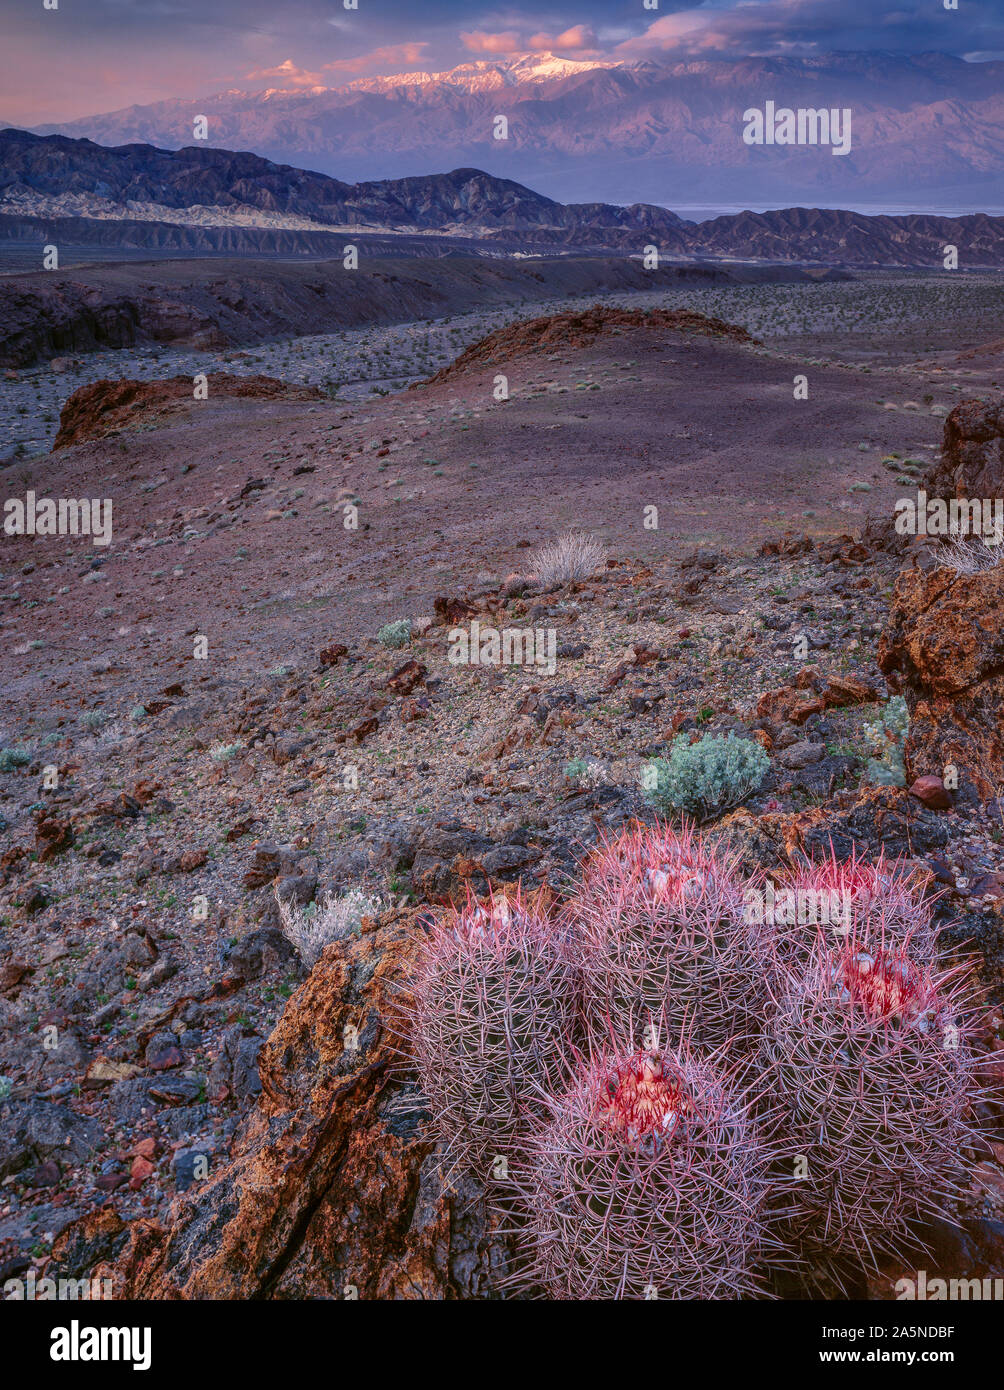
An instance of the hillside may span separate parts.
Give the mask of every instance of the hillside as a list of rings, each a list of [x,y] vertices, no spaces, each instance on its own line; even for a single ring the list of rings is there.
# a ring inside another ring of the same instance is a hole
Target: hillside
[[[718,811],[712,831],[741,858],[743,875],[788,873],[803,857],[900,855],[933,891],[945,969],[966,953],[999,1006],[1003,896],[997,811],[868,784],[869,725],[883,713],[894,554],[851,539],[870,513],[888,516],[904,484],[885,465],[908,449],[931,460],[964,373],[914,367],[885,377],[819,362],[809,400],[791,403],[791,364],[706,320],[637,322],[592,312],[495,336],[447,378],[362,405],[274,394],[275,381],[237,399],[223,385],[200,402],[155,382],[129,393],[104,383],[119,434],[104,436],[95,388],[63,411],[78,442],[16,470],[16,492],[81,499],[106,488],[115,508],[111,544],[11,535],[0,612],[7,633],[0,713],[0,983],[3,992],[0,1252],[8,1275],[44,1256],[47,1270],[77,1278],[103,1267],[124,1298],[337,1300],[350,1276],[362,1299],[497,1297],[519,1240],[489,1214],[483,1184],[439,1147],[395,1025],[396,985],[436,903],[489,889],[558,898],[597,843],[657,814],[642,794],[642,768],[681,738],[733,733],[764,748],[770,768],[736,811]],[[966,1146],[960,1196],[927,1249],[839,1272],[853,1297],[889,1297],[903,1269],[1002,1270],[998,1102],[980,1106],[978,1145]],[[1000,602],[999,572],[958,581],[951,627],[940,615],[924,630],[935,681],[949,652],[982,736],[999,704],[999,635],[978,595]],[[279,903],[303,907],[352,890],[380,896],[382,911],[337,937],[311,971],[279,928]],[[469,622],[549,631],[556,670],[452,662],[449,629]],[[582,581],[541,579],[534,548],[569,527],[586,527],[607,552]],[[768,1289],[780,1297],[837,1296],[828,1268],[770,1261]],[[988,1076],[1000,1075],[998,1022],[974,1039]],[[509,352],[510,399],[494,398],[496,348]],[[382,624],[411,619],[405,647],[379,640]],[[989,415],[973,401],[951,413],[983,430]],[[896,594],[932,580],[914,568]],[[55,1028],[56,1046],[39,1046],[39,1026]],[[360,526],[342,525],[350,500]],[[211,656],[192,659],[202,634]]]
[[[684,285],[738,284],[757,276],[740,268],[670,267],[646,273],[637,262],[621,258],[580,258],[504,260],[453,256],[431,260],[382,258],[350,272],[340,260],[305,264],[230,259],[125,263],[0,278],[0,366],[20,367],[61,354],[155,343],[187,343],[197,347],[245,346],[284,336],[331,332],[337,329],[436,318],[477,308],[604,292],[649,291]],[[781,268],[767,278],[795,282],[809,278],[795,268]]]

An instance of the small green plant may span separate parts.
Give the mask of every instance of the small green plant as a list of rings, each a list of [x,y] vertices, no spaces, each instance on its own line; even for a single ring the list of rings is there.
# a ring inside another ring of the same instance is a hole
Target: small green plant
[[[570,760],[564,770],[565,779],[584,788],[595,788],[607,780],[606,771],[602,764],[591,758],[580,758]]]
[[[688,735],[682,733],[673,741],[668,758],[651,759],[643,769],[643,785],[648,802],[662,812],[681,811],[704,819],[717,812],[739,804],[760,786],[769,768],[769,758],[761,746],[753,741],[741,739],[730,731],[726,736],[710,734],[691,744]]]
[[[909,715],[905,700],[902,696],[893,696],[883,707],[877,720],[864,726],[864,736],[872,754],[866,765],[864,776],[867,781],[879,785],[905,786],[904,747],[909,727]]]
[[[146,711],[144,705],[136,705],[131,709],[129,717],[132,722],[138,723],[146,717]]]
[[[0,1076],[0,1103],[8,1099],[11,1094],[13,1088],[13,1084],[10,1078],[6,1076]]]
[[[210,749],[209,755],[212,760],[217,763],[227,762],[236,757],[238,753],[242,751],[244,745],[238,741],[232,744],[219,744]]]
[[[411,641],[412,625],[410,618],[402,618],[384,625],[377,634],[377,640],[386,647],[392,649],[404,648]]]
[[[13,746],[6,748],[0,749],[0,772],[8,772],[20,767],[28,765],[31,761],[31,753],[25,746]]]

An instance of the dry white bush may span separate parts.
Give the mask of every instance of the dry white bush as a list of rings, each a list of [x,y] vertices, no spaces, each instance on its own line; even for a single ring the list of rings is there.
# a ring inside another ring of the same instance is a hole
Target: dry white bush
[[[955,539],[941,548],[938,559],[943,566],[954,569],[959,573],[969,575],[986,572],[999,566],[1004,560],[1004,545],[998,535],[993,535],[990,540],[974,537]]]
[[[570,532],[538,549],[533,556],[529,572],[536,583],[545,588],[568,582],[585,580],[592,576],[605,559],[606,551],[600,542],[592,536]]]
[[[278,899],[281,929],[299,955],[308,970],[313,968],[326,945],[357,932],[363,917],[378,915],[384,905],[379,897],[370,897],[359,890],[351,890],[340,898],[327,894],[322,903],[303,908],[294,901]]]

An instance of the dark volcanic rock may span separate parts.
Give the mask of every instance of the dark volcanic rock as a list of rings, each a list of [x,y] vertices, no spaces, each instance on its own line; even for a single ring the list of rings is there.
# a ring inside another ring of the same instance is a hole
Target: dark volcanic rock
[[[79,1116],[67,1106],[38,1099],[14,1103],[0,1110],[0,1177],[17,1172],[35,1160],[45,1161],[56,1154],[70,1163],[83,1162],[101,1142],[102,1130],[97,1121]]]
[[[942,817],[926,808],[902,787],[865,787],[854,793],[840,793],[834,801],[798,812],[755,814],[745,807],[730,814],[721,822],[721,833],[740,852],[745,872],[780,864],[793,866],[807,858],[824,861],[833,853],[842,861],[854,856],[875,857],[883,847],[887,855],[909,857],[942,849],[950,839]]]
[[[174,1204],[168,1229],[145,1220],[132,1223],[129,1246],[113,1269],[123,1296],[143,1298],[452,1298],[490,1295],[492,1274],[506,1264],[506,1248],[486,1214],[482,1194],[472,1179],[456,1178],[454,1187],[445,1187],[439,1156],[406,1076],[398,1069],[392,1029],[400,1028],[399,993],[422,928],[414,910],[388,913],[356,937],[331,946],[292,1000],[258,1057],[263,1096],[238,1133],[230,1164]]]

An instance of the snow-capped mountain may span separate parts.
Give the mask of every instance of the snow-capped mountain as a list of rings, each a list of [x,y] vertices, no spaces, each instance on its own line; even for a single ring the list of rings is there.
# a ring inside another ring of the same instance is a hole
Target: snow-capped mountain
[[[344,90],[372,92],[387,92],[404,86],[423,87],[441,83],[471,93],[493,92],[508,87],[541,83],[616,68],[630,68],[638,65],[614,60],[581,61],[562,58],[549,52],[496,60],[478,60],[441,72],[409,72],[400,74],[357,79],[345,85]]]
[[[192,144],[194,116],[208,117],[210,146],[256,154],[351,181],[422,175],[439,168],[473,167],[543,189],[561,201],[649,202],[675,207],[707,203],[762,206],[880,206],[951,211],[1001,211],[1004,197],[1004,61],[968,62],[950,56],[844,52],[812,58],[759,58],[672,63],[577,62],[549,54],[466,63],[450,71],[362,78],[339,88],[235,90],[193,100],[168,100],[38,129],[92,139],[106,145],[143,142],[173,149]],[[853,121],[850,150],[840,159],[818,146],[747,145],[742,137],[746,109],[777,107],[850,110]],[[498,115],[507,116],[508,138],[495,138]]]

